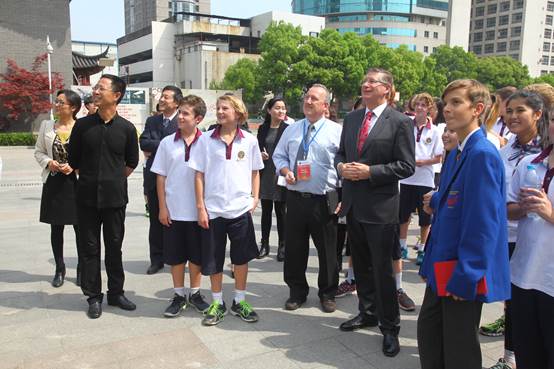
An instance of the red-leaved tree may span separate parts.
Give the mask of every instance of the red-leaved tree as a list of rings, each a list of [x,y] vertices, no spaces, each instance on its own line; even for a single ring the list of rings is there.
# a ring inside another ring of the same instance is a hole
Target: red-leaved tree
[[[63,77],[57,72],[52,73],[52,92],[49,88],[48,75],[44,70],[43,66],[47,59],[47,54],[45,53],[36,57],[32,65],[30,70],[18,66],[16,62],[12,60],[7,60],[7,72],[0,75],[3,80],[0,84],[0,130],[7,130],[12,122],[18,122],[22,123],[26,126],[36,118],[38,114],[47,112],[50,108],[49,94],[63,87]]]

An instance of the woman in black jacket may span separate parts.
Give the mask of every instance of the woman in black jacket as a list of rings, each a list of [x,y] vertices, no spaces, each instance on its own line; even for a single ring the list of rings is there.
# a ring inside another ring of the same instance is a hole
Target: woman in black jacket
[[[285,202],[286,188],[277,184],[278,178],[274,164],[271,158],[274,150],[283,132],[288,125],[285,122],[287,112],[285,103],[282,98],[273,98],[267,103],[266,110],[266,115],[263,123],[259,128],[257,136],[265,168],[261,171],[260,186],[260,196],[262,208],[262,236],[259,258],[266,257],[269,253],[269,236],[271,227],[273,206],[275,206],[278,234],[278,246],[277,261],[283,261],[285,249],[284,245],[285,219],[286,207]]]

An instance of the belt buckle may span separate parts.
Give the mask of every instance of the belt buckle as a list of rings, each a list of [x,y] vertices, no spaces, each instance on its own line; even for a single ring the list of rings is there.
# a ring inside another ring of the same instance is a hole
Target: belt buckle
[[[311,193],[301,192],[300,191],[301,197],[306,198],[311,198],[312,196],[312,194]]]

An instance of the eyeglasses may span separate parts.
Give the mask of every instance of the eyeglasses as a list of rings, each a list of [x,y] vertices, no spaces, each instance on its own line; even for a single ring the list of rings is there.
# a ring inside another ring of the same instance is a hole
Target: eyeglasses
[[[56,105],[62,106],[67,104],[62,100],[56,99],[54,102],[55,106]]]
[[[103,91],[107,91],[109,89],[99,85],[94,85],[96,86],[92,87],[92,90],[95,91],[97,90],[103,92]]]
[[[387,84],[387,83],[382,81],[370,79],[367,79],[363,81],[363,84],[369,84],[373,85],[380,84]]]

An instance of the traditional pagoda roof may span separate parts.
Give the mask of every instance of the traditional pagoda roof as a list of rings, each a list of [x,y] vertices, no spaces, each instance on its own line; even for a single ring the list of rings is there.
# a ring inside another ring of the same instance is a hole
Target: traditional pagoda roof
[[[105,51],[100,54],[94,55],[86,55],[73,51],[72,52],[72,56],[73,68],[76,74],[83,74],[90,75],[95,74],[101,72],[104,68],[104,66],[100,66],[99,62],[101,58],[106,58],[109,50],[108,46]]]

